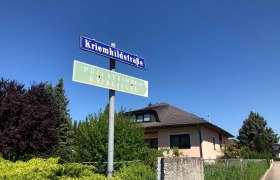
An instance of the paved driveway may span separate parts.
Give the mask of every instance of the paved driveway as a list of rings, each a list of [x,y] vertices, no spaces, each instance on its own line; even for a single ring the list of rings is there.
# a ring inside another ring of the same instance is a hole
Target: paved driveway
[[[274,161],[274,165],[273,166],[267,175],[264,179],[265,180],[280,180],[280,161]]]

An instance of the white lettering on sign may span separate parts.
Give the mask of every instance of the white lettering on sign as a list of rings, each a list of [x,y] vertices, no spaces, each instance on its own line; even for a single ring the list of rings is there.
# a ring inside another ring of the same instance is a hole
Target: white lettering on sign
[[[123,77],[118,75],[112,74],[107,73],[105,76],[103,71],[96,70],[92,68],[85,67],[83,71],[90,74],[89,79],[90,82],[96,82],[101,85],[112,86],[121,87],[121,89],[125,90],[129,90],[135,92],[137,92],[137,86],[136,81],[128,77]],[[140,84],[139,82],[138,86],[142,86],[141,82]],[[116,80],[117,81],[115,85],[114,80]]]
[[[92,39],[87,39],[89,38],[82,37],[84,41],[84,47],[97,53],[103,55],[114,57],[118,59],[123,60],[123,62],[127,62],[128,64],[132,64],[138,67],[140,67],[145,68],[144,59],[140,59],[136,56],[138,55],[129,55],[129,53],[124,52],[120,50],[116,49],[98,42]]]
[[[143,80],[129,76],[114,72],[104,69],[83,63],[75,60],[74,62],[73,73],[73,81],[101,87],[115,90],[129,93],[142,96],[148,97],[148,81]]]

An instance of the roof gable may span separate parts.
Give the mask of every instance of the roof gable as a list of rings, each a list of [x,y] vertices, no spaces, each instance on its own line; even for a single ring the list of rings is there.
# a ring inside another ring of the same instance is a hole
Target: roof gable
[[[204,123],[208,122],[192,114],[182,110],[169,104],[165,103],[161,103],[159,104],[151,105],[145,108],[133,111],[132,112],[136,113],[136,112],[140,113],[141,112],[154,111],[157,113],[158,117],[160,123],[167,124],[187,124],[200,123]]]

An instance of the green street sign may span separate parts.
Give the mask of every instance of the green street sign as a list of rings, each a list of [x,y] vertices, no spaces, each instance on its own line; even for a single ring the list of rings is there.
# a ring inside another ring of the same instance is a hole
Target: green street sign
[[[147,81],[129,76],[115,72],[105,69],[84,63],[74,60],[73,75],[73,81],[91,85],[119,91],[137,95],[141,96],[148,97],[148,81]]]

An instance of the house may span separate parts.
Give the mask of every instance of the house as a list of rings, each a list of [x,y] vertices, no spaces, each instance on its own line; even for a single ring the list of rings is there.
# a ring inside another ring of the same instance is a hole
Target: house
[[[273,145],[274,153],[275,158],[280,158],[280,144],[275,144]]]
[[[136,110],[130,112],[133,120],[140,123],[144,129],[144,137],[150,148],[157,148],[157,149],[165,147],[170,148],[174,147],[178,147],[181,152],[186,156],[191,157],[201,157],[204,159],[215,159],[223,155],[223,146],[229,142],[229,138],[234,137],[233,135],[219,127],[193,114],[184,111],[180,109],[169,104],[163,103],[158,104],[149,104],[148,107],[142,109]]]

